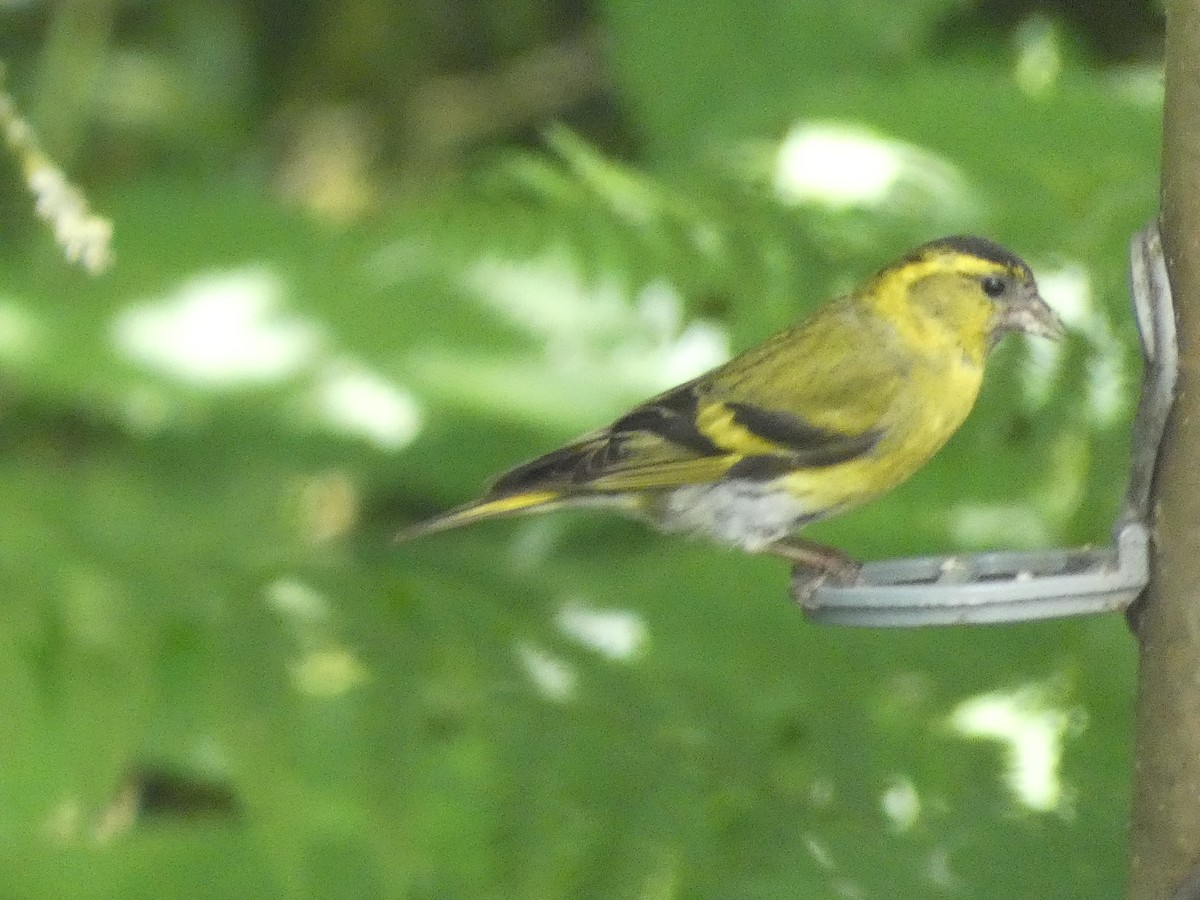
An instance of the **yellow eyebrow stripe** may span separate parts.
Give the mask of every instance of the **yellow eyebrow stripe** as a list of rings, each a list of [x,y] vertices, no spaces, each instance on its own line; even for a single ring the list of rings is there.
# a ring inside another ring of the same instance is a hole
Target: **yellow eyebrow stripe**
[[[894,279],[906,287],[915,283],[930,275],[951,272],[967,275],[1006,274],[1012,272],[1011,268],[999,263],[965,255],[951,255],[935,254],[911,261],[886,274],[889,279]]]

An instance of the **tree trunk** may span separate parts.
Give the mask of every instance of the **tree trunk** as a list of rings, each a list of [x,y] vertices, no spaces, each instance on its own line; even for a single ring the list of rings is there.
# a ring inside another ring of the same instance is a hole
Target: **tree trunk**
[[[1200,897],[1187,888],[1175,894],[1200,866],[1200,0],[1169,0],[1167,5],[1166,84],[1163,161],[1162,240],[1176,309],[1180,368],[1176,403],[1166,429],[1154,486],[1155,517],[1151,580],[1138,621],[1140,647],[1131,838],[1130,900],[1168,900],[1174,896]]]

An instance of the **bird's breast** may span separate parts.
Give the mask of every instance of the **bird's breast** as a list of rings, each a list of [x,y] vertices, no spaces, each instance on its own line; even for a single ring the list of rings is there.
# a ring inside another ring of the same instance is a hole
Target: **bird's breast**
[[[961,426],[975,403],[982,381],[982,367],[955,360],[953,365],[917,367],[910,371],[903,389],[897,395],[880,424],[882,438],[868,453],[833,466],[799,469],[785,476],[787,491],[818,516],[856,506],[887,492],[916,472],[938,451]]]

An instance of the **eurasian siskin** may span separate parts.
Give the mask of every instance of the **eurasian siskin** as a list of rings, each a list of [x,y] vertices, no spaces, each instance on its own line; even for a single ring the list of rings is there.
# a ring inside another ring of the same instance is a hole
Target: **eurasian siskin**
[[[1009,331],[1058,338],[1064,331],[1059,319],[1041,297],[1029,266],[1007,249],[980,237],[954,236],[927,243],[801,322],[707,373],[642,403],[609,425],[500,475],[481,498],[401,532],[402,540],[490,518],[578,505],[606,505],[649,520],[662,530],[692,532],[753,553],[771,553],[823,572],[852,573],[854,564],[836,552],[795,537],[801,526],[867,502],[899,484],[929,460],[962,424],[978,396],[989,351]]]

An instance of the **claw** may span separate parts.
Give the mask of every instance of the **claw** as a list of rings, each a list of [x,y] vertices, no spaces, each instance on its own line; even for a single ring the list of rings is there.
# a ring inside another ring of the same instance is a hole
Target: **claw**
[[[791,583],[791,594],[794,601],[802,607],[812,608],[811,601],[817,590],[827,582],[846,587],[862,583],[860,564],[852,560],[846,560],[847,565],[835,570],[815,570],[801,565],[794,567]]]

